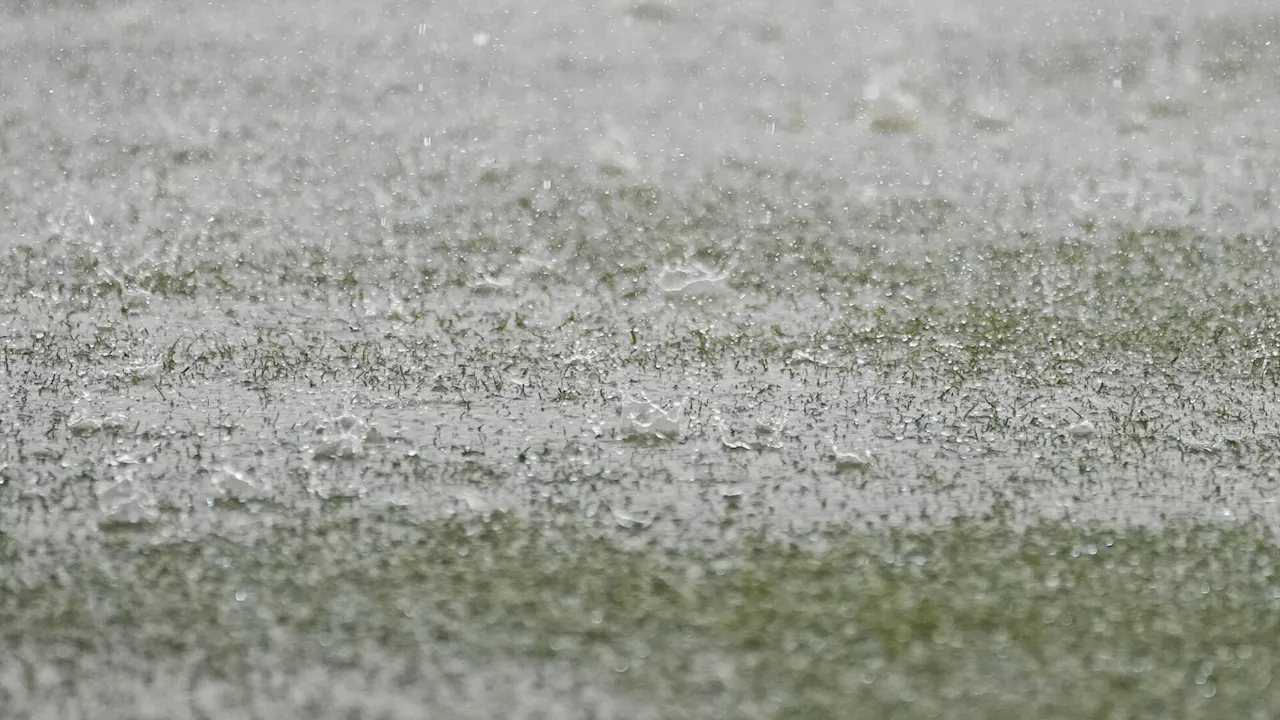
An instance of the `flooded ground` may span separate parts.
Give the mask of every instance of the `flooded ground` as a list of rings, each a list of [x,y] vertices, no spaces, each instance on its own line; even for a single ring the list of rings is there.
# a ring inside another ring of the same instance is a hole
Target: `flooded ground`
[[[22,2],[0,22],[0,336],[5,400],[0,410],[0,703],[16,718],[521,717],[834,717],[858,706],[866,717],[1272,717],[1280,707],[1276,527],[1280,300],[1275,275],[1279,23],[1262,3],[1087,2],[1066,10],[1035,2],[845,9],[814,3],[498,3],[491,9],[332,1],[318,6],[229,2],[181,9],[154,2]]]

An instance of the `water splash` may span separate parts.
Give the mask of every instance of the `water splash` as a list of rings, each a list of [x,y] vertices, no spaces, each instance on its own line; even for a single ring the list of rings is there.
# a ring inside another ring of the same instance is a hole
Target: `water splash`
[[[331,461],[360,459],[367,456],[369,447],[385,444],[386,440],[379,431],[365,420],[353,415],[346,414],[331,419],[319,421],[314,428],[318,441],[312,448],[312,457],[317,460]]]
[[[639,398],[625,395],[619,411],[622,419],[621,433],[624,439],[635,441],[672,441],[680,439],[684,431],[685,423],[680,405],[666,410],[643,396]]]
[[[159,511],[155,499],[146,489],[137,476],[136,470],[131,468],[100,483],[95,487],[99,508],[108,524],[140,525],[155,522],[159,517]]]

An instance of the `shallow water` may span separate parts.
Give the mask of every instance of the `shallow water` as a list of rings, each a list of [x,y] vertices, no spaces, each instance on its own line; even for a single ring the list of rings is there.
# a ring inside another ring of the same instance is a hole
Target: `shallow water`
[[[1101,703],[1152,714],[1180,677],[1204,700],[1203,666],[1263,668],[1275,651],[1249,646],[1236,624],[1274,609],[1271,580],[1243,560],[1277,529],[1275,236],[1277,21],[1261,3],[1085,2],[1063,11],[1038,2],[856,7],[627,3],[500,3],[489,10],[333,1],[319,6],[229,2],[179,10],[155,2],[25,3],[4,18],[0,83],[0,314],[5,400],[0,419],[0,639],[0,695],[24,717],[74,717],[107,706],[123,717],[454,714],[643,715],[820,716],[861,695],[887,715],[912,696],[921,715],[945,708],[962,674],[977,698],[1009,678],[961,653],[925,668],[886,650],[913,620],[833,643],[833,657],[760,628],[729,635],[737,586],[710,588],[699,627],[698,682],[681,683],[679,624],[662,618],[646,642],[669,650],[631,685],[595,672],[639,641],[627,622],[545,655],[555,622],[586,618],[568,576],[609,565],[643,574],[661,559],[681,579],[767,540],[820,566],[833,546],[865,560],[903,532],[962,545],[933,585],[897,576],[888,585],[941,602],[965,573],[997,572],[1023,531],[1086,548],[1098,533],[1141,537],[1136,585],[1181,567],[1162,548],[1211,564],[1216,545],[1181,546],[1223,530],[1239,569],[1204,571],[1230,605],[1220,627],[1159,635],[1158,602],[1137,613],[1140,629],[1053,650],[1063,638],[1029,632],[1041,618],[1000,621],[947,605],[984,648],[1011,633],[1044,664],[972,712],[1034,706],[1063,717],[1070,698],[1111,677]],[[509,563],[498,616],[462,609],[493,566],[472,566],[440,584],[431,612],[456,624],[443,640],[397,615],[406,597],[368,599],[362,589],[429,587],[435,576],[399,576],[372,558],[449,568],[447,542],[423,560],[406,540],[487,519],[524,545],[559,536],[570,566],[537,553]],[[238,558],[261,593],[297,610],[229,620],[242,603],[234,573],[207,581],[194,568],[223,568],[219,557]],[[1177,646],[1162,659],[1133,661],[1162,680],[1133,679],[1099,659],[1147,651],[1159,639]],[[1043,608],[1040,579],[1000,580],[991,594],[1017,607]],[[1218,698],[1231,711],[1276,707],[1250,674]],[[663,604],[666,590],[646,586],[600,604],[629,617]],[[782,673],[781,668],[822,659],[862,664],[857,677]],[[874,597],[814,594],[799,605],[817,617]],[[548,619],[524,583],[555,585],[568,614]],[[1063,600],[1072,613],[1119,613],[1118,600],[1078,593]],[[338,648],[292,664],[297,648],[329,639],[310,622],[331,627]],[[762,560],[758,582],[790,587],[786,572]],[[889,684],[866,684],[878,662],[894,665]],[[1170,617],[1193,617],[1197,604],[1173,598]]]

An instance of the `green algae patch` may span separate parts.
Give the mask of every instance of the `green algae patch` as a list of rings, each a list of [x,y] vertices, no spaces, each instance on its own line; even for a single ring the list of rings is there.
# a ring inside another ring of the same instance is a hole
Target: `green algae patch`
[[[831,530],[798,544],[751,536],[714,543],[697,552],[631,547],[578,524],[521,520],[501,514],[482,519],[416,522],[396,512],[353,520],[321,520],[244,545],[217,539],[148,546],[130,537],[114,541],[96,563],[72,563],[44,577],[23,571],[24,552],[0,553],[0,636],[0,700],[59,692],[90,701],[105,692],[84,669],[114,663],[190,668],[186,688],[217,681],[228,697],[261,698],[263,677],[302,676],[318,665],[363,677],[372,691],[387,687],[386,668],[394,667],[398,695],[457,685],[494,667],[553,668],[562,680],[550,697],[584,712],[592,697],[607,696],[633,714],[658,717],[836,717],[856,706],[861,717],[1241,717],[1280,710],[1280,652],[1272,640],[1280,634],[1280,551],[1260,526],[1177,524],[1158,530],[1046,523],[1019,532],[995,521],[963,522],[928,532]],[[327,691],[322,684],[308,689],[311,699]]]

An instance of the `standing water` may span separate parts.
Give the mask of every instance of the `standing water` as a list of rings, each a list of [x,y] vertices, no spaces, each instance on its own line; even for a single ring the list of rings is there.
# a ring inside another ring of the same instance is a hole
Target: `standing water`
[[[1262,0],[901,3],[495,2],[160,3],[155,0],[23,0],[0,11],[0,713],[12,718],[831,717],[857,706],[862,717],[1270,717],[1280,711],[1280,550],[1276,549],[1280,302],[1276,274],[1280,19]]]

